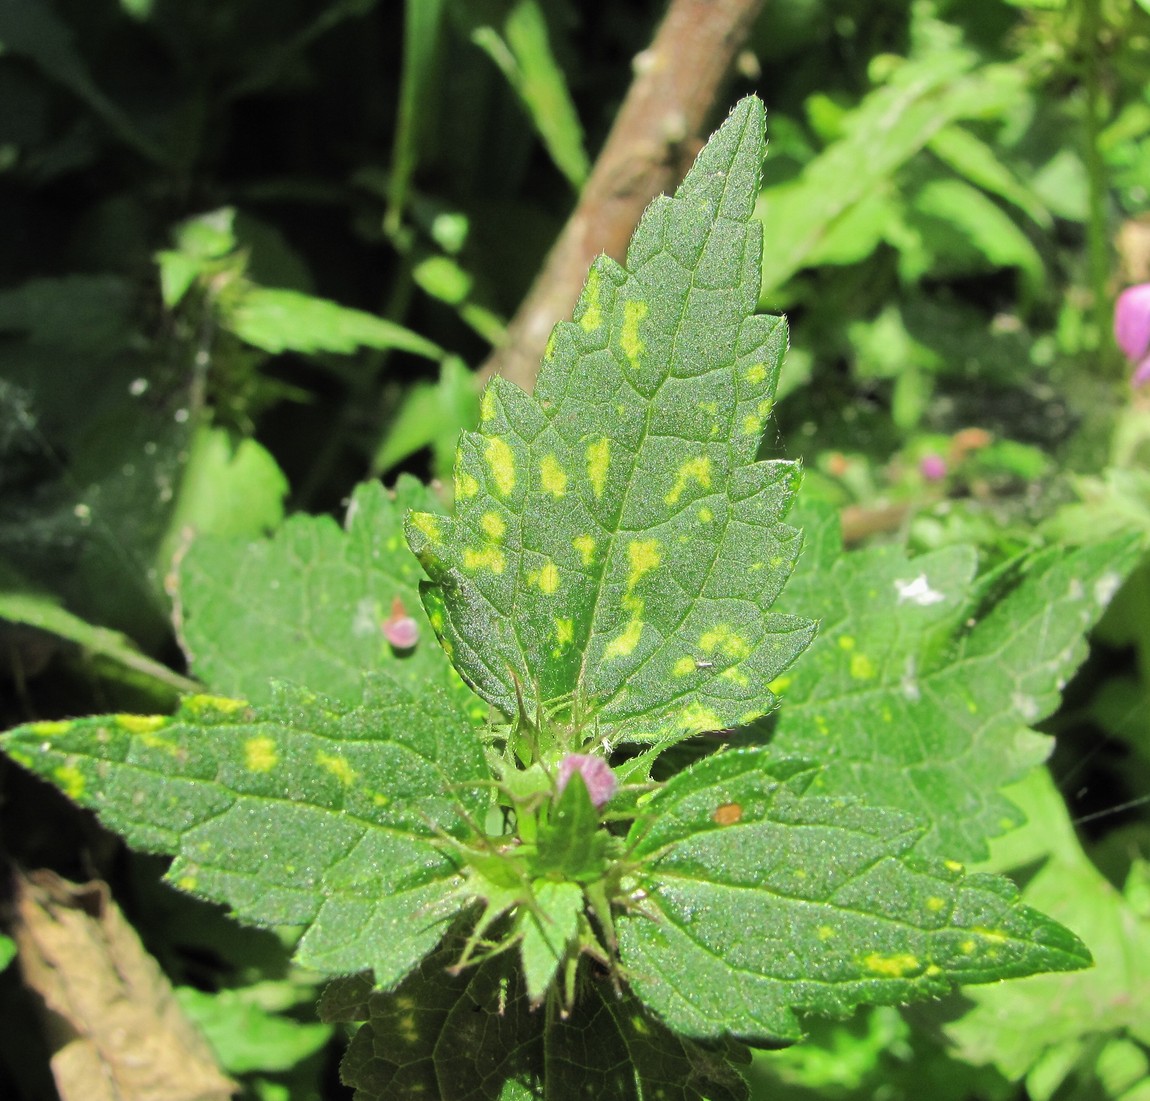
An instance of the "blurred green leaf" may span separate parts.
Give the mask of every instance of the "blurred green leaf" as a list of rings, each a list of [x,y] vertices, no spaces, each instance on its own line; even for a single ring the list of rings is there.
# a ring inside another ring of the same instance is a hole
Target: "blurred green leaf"
[[[268,1009],[261,1002],[262,991],[258,985],[247,988],[210,993],[187,987],[176,987],[175,995],[182,1009],[201,1029],[224,1069],[231,1074],[241,1074],[256,1070],[271,1072],[287,1070],[323,1047],[332,1036],[332,1028],[326,1024],[300,1022]]]
[[[234,298],[220,300],[224,311],[222,323],[244,341],[272,354],[288,350],[307,353],[326,352],[349,354],[363,347],[406,351],[429,359],[440,359],[444,353],[439,346],[398,324],[368,313],[296,291],[251,286]]]
[[[501,0],[496,4],[475,4],[473,0],[465,0],[456,6],[456,11],[470,27],[472,40],[490,56],[519,97],[555,164],[577,190],[585,180],[591,168],[584,147],[582,127],[567,87],[566,78],[552,51],[548,23],[539,0]]]
[[[1145,889],[1147,864],[1136,860],[1132,866],[1125,893],[1118,891],[1098,873],[1077,839],[1064,802],[1045,769],[1037,769],[1007,792],[1026,815],[1026,826],[994,842],[987,867],[1004,871],[1039,866],[1025,887],[1024,899],[1074,928],[1094,952],[1095,967],[1075,975],[1034,977],[995,988],[966,992],[973,1006],[944,1028],[961,1057],[975,1064],[992,1063],[1010,1079],[1026,1078],[1031,1098],[1047,1101],[1067,1077],[1075,1073],[1100,1074],[1105,1041],[1129,1037],[1150,1048],[1150,915],[1131,906],[1131,900]]]

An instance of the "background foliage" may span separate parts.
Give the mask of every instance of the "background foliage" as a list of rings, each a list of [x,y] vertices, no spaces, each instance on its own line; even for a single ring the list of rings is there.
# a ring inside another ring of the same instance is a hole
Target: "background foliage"
[[[224,536],[280,531],[276,546],[293,554],[292,510],[339,513],[351,486],[366,475],[447,475],[458,431],[477,419],[476,368],[514,310],[574,200],[664,5],[589,6],[555,0],[286,3],[146,0],[12,0],[0,6],[0,577],[2,725],[97,710],[166,708],[186,686],[164,581],[189,529]],[[805,460],[805,493],[842,508],[848,537],[902,543],[904,554],[974,541],[987,571],[1020,547],[1085,547],[1126,525],[1150,529],[1150,410],[1130,389],[1109,335],[1111,302],[1122,284],[1150,280],[1150,11],[1123,0],[807,0],[766,6],[718,115],[745,90],[765,99],[771,143],[760,207],[767,237],[761,307],[789,314],[793,339],[767,453]],[[905,1013],[883,1008],[817,1027],[804,1045],[757,1057],[751,1072],[764,1097],[936,1096],[1146,1099],[1150,1062],[1148,818],[1138,799],[1150,792],[1150,574],[1144,565],[1115,602],[1049,730],[1059,736],[1055,757],[1014,795],[1031,822],[996,845],[989,867],[1015,872],[1028,900],[1076,930],[1099,960],[1096,970],[978,991]],[[291,932],[245,931],[158,885],[155,861],[126,854],[71,807],[3,764],[3,844],[23,865],[104,877],[249,1096],[272,1099],[346,1097],[332,1070],[343,1039],[314,1022],[315,977],[288,968]],[[53,1096],[13,967],[0,974],[0,1094],[39,1099]]]

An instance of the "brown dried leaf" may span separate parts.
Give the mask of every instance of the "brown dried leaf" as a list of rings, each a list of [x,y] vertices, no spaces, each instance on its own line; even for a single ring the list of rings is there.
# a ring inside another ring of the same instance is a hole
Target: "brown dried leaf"
[[[47,1040],[53,1053],[51,1064],[61,1101],[224,1101],[234,1095],[236,1085],[221,1072],[206,1041],[180,1010],[169,983],[112,900],[105,883],[73,884],[48,871],[16,875],[14,936],[26,985],[40,997]]]

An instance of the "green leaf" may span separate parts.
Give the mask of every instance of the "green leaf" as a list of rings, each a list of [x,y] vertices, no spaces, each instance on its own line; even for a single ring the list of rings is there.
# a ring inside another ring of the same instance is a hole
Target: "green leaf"
[[[226,989],[210,993],[187,987],[176,988],[175,994],[181,1008],[204,1033],[223,1069],[232,1074],[261,1070],[265,1072],[285,1071],[319,1050],[331,1039],[332,1028],[326,1024],[300,1022],[275,1012],[261,1004],[262,988],[273,984],[262,984],[238,990]]]
[[[119,632],[91,624],[62,608],[56,597],[21,586],[19,591],[6,589],[11,579],[5,576],[7,572],[0,562],[0,619],[45,631],[75,644],[90,654],[106,658],[125,668],[141,673],[168,690],[195,691],[198,685],[142,653],[127,637]]]
[[[456,701],[428,686],[418,691],[382,674],[369,684],[368,703],[353,710],[306,692],[281,687],[270,704],[260,707],[221,697],[187,696],[175,717],[116,715],[66,722],[35,722],[4,735],[0,745],[17,762],[56,785],[135,847],[176,856],[166,877],[180,889],[229,905],[239,918],[254,923],[305,926],[296,957],[302,965],[333,975],[372,968],[380,985],[394,985],[438,942],[457,902],[448,900],[457,883],[456,868],[437,842],[438,835],[465,836],[469,819],[482,818],[490,796],[480,784],[490,776],[480,744]]]
[[[273,678],[306,685],[351,705],[362,700],[364,676],[382,668],[414,690],[427,683],[471,703],[480,722],[487,712],[460,682],[439,646],[435,645],[418,599],[418,566],[402,541],[402,517],[406,509],[439,507],[431,492],[412,478],[400,478],[391,496],[377,483],[364,483],[354,492],[343,531],[328,517],[291,516],[272,538],[259,540],[207,537],[194,540],[180,564],[176,583],[181,638],[196,675],[214,691],[261,702],[270,698]],[[382,630],[397,597],[408,614],[420,621],[425,637],[405,654],[393,651]]]
[[[768,244],[762,278],[762,298],[773,297],[780,287],[801,268],[810,265],[825,240],[835,233],[839,221],[849,216],[857,205],[867,203],[900,168],[955,119],[983,114],[989,107],[1005,105],[1020,93],[1024,76],[1010,67],[985,65],[971,72],[977,59],[966,50],[949,50],[900,64],[890,82],[873,91],[841,123],[843,136],[805,166],[799,179],[765,191],[762,200],[765,238]],[[835,247],[845,252],[841,239]]]
[[[975,584],[976,556],[972,547],[952,546],[910,560],[897,545],[844,553],[835,513],[807,509],[803,517],[807,539],[805,554],[786,593],[786,603],[799,609],[818,608],[823,616],[819,637],[801,662],[774,687],[785,696],[771,743],[777,752],[820,761],[817,789],[907,811],[931,825],[920,849],[937,857],[969,861],[985,857],[987,840],[1020,824],[1020,814],[997,790],[1046,759],[1050,740],[1029,728],[1056,708],[1061,688],[1086,655],[1085,633],[1096,621],[1139,556],[1137,543],[1127,537],[1074,550],[1054,548],[1017,560],[988,583],[998,599],[987,611],[987,585]]]
[[[362,311],[342,306],[332,301],[292,290],[250,286],[234,299],[221,299],[223,325],[245,342],[275,355],[288,350],[304,353],[327,352],[349,354],[363,347],[400,350],[431,359],[440,359],[444,352],[438,345],[396,323]]]
[[[420,157],[420,140],[433,131],[434,115],[441,101],[435,94],[435,85],[441,78],[439,59],[442,35],[443,14],[446,0],[405,0],[403,23],[403,61],[388,193],[388,207],[385,217],[385,229],[393,234],[399,229],[408,197],[411,179]]]
[[[478,391],[475,375],[454,357],[447,357],[441,365],[440,376],[436,383],[418,382],[408,389],[398,410],[373,458],[373,471],[384,472],[422,448],[430,445],[433,453],[433,466],[436,473],[449,479],[459,434],[474,423],[478,414]]]
[[[1117,890],[1102,876],[1080,845],[1063,800],[1046,769],[1038,769],[1008,791],[1027,816],[1027,825],[995,843],[988,866],[1000,871],[1039,866],[1026,885],[1025,900],[1075,928],[1091,948],[1096,964],[1091,970],[1072,976],[1038,976],[997,988],[968,992],[962,1016],[951,1019],[945,1031],[959,1056],[974,1064],[991,1063],[1012,1080],[1027,1077],[1031,1097],[1045,1100],[1076,1067],[1089,1075],[1105,1044],[1129,1036],[1150,1047],[1150,913],[1145,904],[1150,877],[1146,863],[1135,859],[1124,893]]]
[[[552,51],[548,26],[543,10],[537,0],[518,0],[499,6],[508,9],[500,27],[467,9],[475,4],[470,0],[468,4],[458,5],[460,17],[473,24],[471,39],[490,56],[519,97],[555,164],[574,187],[579,189],[589,173],[590,167],[583,140],[583,132],[562,71]]]
[[[711,1050],[670,1032],[625,990],[619,993],[600,980],[585,983],[585,995],[566,1018],[556,1019],[541,1010],[531,1011],[526,994],[504,955],[457,974],[448,969],[458,955],[458,945],[446,943],[392,993],[374,992],[363,977],[337,980],[327,988],[319,1005],[322,1020],[362,1020],[341,1067],[343,1082],[355,1088],[357,1101],[415,1101],[431,1097],[444,1101],[493,1101],[510,1097],[542,1097],[538,1084],[545,1081],[547,1101],[577,1101],[588,1097],[632,1101],[746,1101],[747,1087],[730,1062],[745,1061],[744,1051],[728,1041]]]
[[[644,861],[635,910],[617,919],[622,967],[637,995],[673,1030],[696,1036],[734,1035],[754,1043],[798,1039],[802,1032],[796,1013],[843,1014],[861,1003],[894,1004],[938,995],[956,983],[982,983],[1041,971],[1074,969],[1090,964],[1089,953],[1072,933],[1020,903],[1011,882],[991,875],[964,875],[960,864],[926,862],[915,847],[922,829],[908,814],[807,792],[814,770],[760,748],[730,751],[707,758],[679,774],[657,792],[630,832],[633,858]]]
[[[1050,213],[1030,188],[1018,179],[994,149],[974,135],[969,128],[955,124],[945,127],[937,132],[928,144],[930,151],[942,161],[973,184],[1006,200],[1024,212],[1041,228],[1049,230],[1052,224]]]
[[[497,377],[482,397],[480,432],[464,434],[456,464],[456,517],[416,514],[407,521],[408,539],[434,583],[423,594],[429,615],[461,674],[507,716],[516,712],[516,687],[545,706],[564,705],[611,741],[653,742],[750,721],[772,706],[766,686],[810,640],[813,626],[806,620],[767,612],[798,556],[799,534],[782,523],[798,473],[793,463],[754,461],[787,339],[783,319],[753,315],[759,276],[760,235],[750,216],[764,147],[762,104],[747,98],[712,139],[674,197],[657,199],[646,211],[628,253],[628,270],[603,257],[592,268],[572,321],[559,324],[553,335],[533,398]]]

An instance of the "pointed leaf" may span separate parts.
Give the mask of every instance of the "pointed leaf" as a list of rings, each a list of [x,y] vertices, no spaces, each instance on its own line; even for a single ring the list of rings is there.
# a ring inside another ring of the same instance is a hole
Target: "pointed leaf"
[[[381,676],[367,705],[352,710],[309,693],[281,689],[271,704],[260,707],[219,697],[188,696],[175,717],[118,715],[66,722],[33,723],[4,735],[0,744],[16,761],[50,781],[137,847],[176,855],[167,877],[180,888],[231,906],[239,917],[256,923],[305,925],[297,957],[303,965],[332,974],[374,968],[377,983],[394,984],[437,943],[458,901],[446,902],[457,883],[455,867],[436,843],[437,830],[464,837],[467,817],[482,819],[489,796],[476,783],[489,777],[481,746],[451,698],[429,689],[417,695],[400,683]]]
[[[648,897],[617,921],[621,960],[635,993],[675,1031],[697,1036],[733,1035],[755,1042],[799,1039],[802,1030],[795,1013],[843,1014],[862,1003],[893,1004],[939,995],[955,983],[980,983],[1042,971],[1074,969],[1088,965],[1091,956],[1071,932],[1021,904],[1009,881],[990,875],[964,875],[959,864],[924,863],[913,850],[922,830],[909,815],[806,792],[814,772],[761,748],[713,755],[676,776],[654,796],[631,830],[634,858],[646,861],[639,877]]]
[[[806,552],[787,590],[785,602],[798,609],[818,608],[822,616],[820,635],[803,660],[774,687],[784,696],[771,744],[777,752],[817,760],[824,766],[815,782],[819,790],[904,809],[931,824],[921,850],[942,858],[973,860],[985,857],[987,840],[1019,824],[1022,816],[997,790],[1046,758],[1050,740],[1029,728],[1056,708],[1062,687],[1086,655],[1085,636],[1140,555],[1136,540],[1118,539],[1070,551],[1058,547],[1018,560],[986,585],[975,583],[976,555],[972,547],[953,546],[911,559],[896,545],[843,553],[836,516],[805,508]],[[988,612],[981,606],[996,597]]]
[[[603,257],[593,265],[572,321],[556,327],[533,397],[497,377],[483,396],[480,432],[464,435],[456,465],[456,517],[416,514],[408,520],[408,538],[432,580],[425,604],[457,667],[483,697],[509,715],[514,713],[517,680],[531,700],[563,703],[613,741],[655,741],[748,721],[772,705],[764,686],[808,643],[813,626],[806,620],[767,612],[798,556],[799,534],[782,523],[798,472],[790,462],[754,462],[787,341],[783,319],[755,315],[762,237],[751,217],[764,146],[762,105],[747,98],[712,139],[672,200],[662,197],[649,207],[630,246],[627,271]]]

